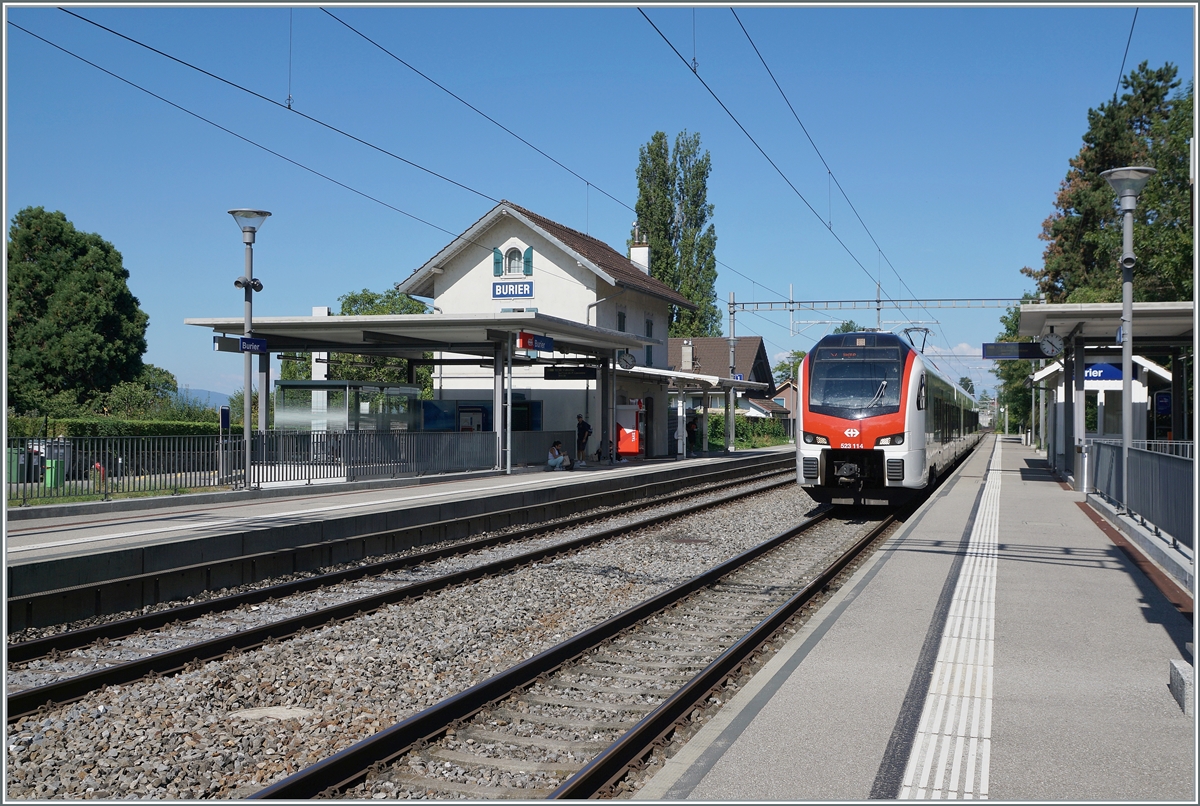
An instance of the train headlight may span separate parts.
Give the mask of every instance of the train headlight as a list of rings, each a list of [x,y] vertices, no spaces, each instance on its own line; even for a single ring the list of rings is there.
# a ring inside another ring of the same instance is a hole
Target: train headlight
[[[829,441],[827,437],[804,432],[803,439],[806,444],[810,444],[829,445]]]
[[[881,446],[902,445],[904,442],[904,433],[881,437],[876,440],[876,447]]]

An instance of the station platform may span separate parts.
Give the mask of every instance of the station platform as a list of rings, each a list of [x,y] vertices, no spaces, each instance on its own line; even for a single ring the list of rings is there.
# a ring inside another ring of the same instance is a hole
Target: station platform
[[[794,445],[680,459],[639,460],[587,465],[570,472],[547,472],[545,465],[502,471],[169,497],[47,507],[8,512],[4,540],[9,629],[21,629],[157,603],[164,596],[184,598],[215,586],[244,584],[269,576],[349,561],[520,523],[573,515],[587,496],[601,496],[587,506],[611,506],[628,502],[631,497],[655,496],[678,490],[687,479],[711,472],[734,473],[795,459]],[[97,583],[107,585],[104,595],[89,592]]]
[[[1191,596],[1136,553],[1127,554],[1093,518],[1083,496],[1063,487],[1034,452],[1015,439],[990,437],[787,644],[634,797],[641,800],[784,801],[958,798],[1028,801],[1072,800],[1196,802],[1196,731],[1189,698],[1194,647]]]

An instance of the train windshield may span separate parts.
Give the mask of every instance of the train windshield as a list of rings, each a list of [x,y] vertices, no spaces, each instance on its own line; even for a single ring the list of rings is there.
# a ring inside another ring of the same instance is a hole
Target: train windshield
[[[870,417],[899,411],[903,368],[903,357],[901,349],[895,346],[876,347],[822,347],[817,349],[811,368],[809,383],[809,409],[814,412],[852,418]]]

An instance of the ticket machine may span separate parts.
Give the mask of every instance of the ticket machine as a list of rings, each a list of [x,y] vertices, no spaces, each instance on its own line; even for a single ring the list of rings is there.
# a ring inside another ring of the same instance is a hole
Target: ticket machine
[[[617,458],[637,457],[644,454],[645,448],[645,413],[643,399],[630,400],[628,404],[616,406],[617,438]]]

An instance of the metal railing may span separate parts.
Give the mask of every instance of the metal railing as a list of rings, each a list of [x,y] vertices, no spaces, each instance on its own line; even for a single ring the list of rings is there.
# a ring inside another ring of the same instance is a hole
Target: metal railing
[[[217,485],[221,461],[217,436],[176,436],[172,437],[85,437],[46,439],[14,438],[7,439],[5,476],[8,501],[24,503],[32,499],[76,497],[111,497],[116,494],[128,494],[176,491]]]
[[[574,461],[575,455],[576,431],[512,432],[512,465],[521,465],[546,464],[550,448],[554,441],[561,441],[566,454]],[[597,440],[593,438],[590,444],[594,447]]]
[[[1089,488],[1124,509],[1158,534],[1165,533],[1173,541],[1194,549],[1193,531],[1194,473],[1193,442],[1134,441],[1131,445],[1129,456],[1129,500],[1124,502],[1122,447],[1120,440],[1089,440],[1086,445]]]
[[[240,433],[229,436],[55,438],[51,439],[9,438],[6,450],[6,501],[13,506],[44,499],[108,499],[118,496],[164,493],[246,486],[244,440]],[[328,478],[347,480],[422,475],[493,469],[499,465],[496,433],[487,432],[272,432],[253,434],[249,486],[278,483],[307,483]],[[561,437],[549,431],[525,438],[529,443],[546,442],[537,461],[543,461],[550,441]]]

